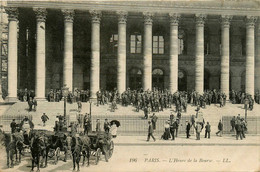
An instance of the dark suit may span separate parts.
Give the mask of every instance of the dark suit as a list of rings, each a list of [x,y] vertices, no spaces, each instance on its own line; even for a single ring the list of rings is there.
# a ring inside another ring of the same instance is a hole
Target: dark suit
[[[10,125],[11,129],[11,133],[14,133],[16,130],[16,122],[14,121],[12,121]]]
[[[152,125],[154,130],[156,130],[156,123],[158,118],[155,114],[153,117],[152,115]]]
[[[209,139],[210,137],[211,127],[208,123],[205,127],[205,138],[207,138],[207,134]]]
[[[156,140],[153,135],[153,128],[151,124],[149,124],[148,131],[148,136],[147,141],[149,141],[150,137],[151,136],[155,142],[155,140]]]
[[[191,126],[189,122],[188,123],[186,126],[186,138],[189,138],[190,134],[190,130]]]

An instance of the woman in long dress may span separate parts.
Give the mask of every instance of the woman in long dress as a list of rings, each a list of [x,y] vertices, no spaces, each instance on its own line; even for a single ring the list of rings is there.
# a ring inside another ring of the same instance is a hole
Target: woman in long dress
[[[117,134],[117,127],[114,121],[110,129],[111,134],[113,138],[116,138]]]
[[[169,121],[167,120],[164,125],[165,129],[163,136],[162,134],[162,139],[167,140],[171,137],[170,134],[170,128]]]

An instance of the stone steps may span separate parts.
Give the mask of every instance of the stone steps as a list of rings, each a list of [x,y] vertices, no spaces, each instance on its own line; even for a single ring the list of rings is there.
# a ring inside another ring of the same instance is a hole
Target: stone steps
[[[100,118],[102,126],[101,127],[103,130],[103,124],[105,117],[109,120],[117,119],[122,123],[122,127],[118,128],[118,132],[124,134],[128,135],[137,134],[146,134],[147,130],[147,120],[141,119],[144,115],[143,111],[136,112],[135,107],[131,106],[124,107],[119,105],[115,112],[110,112],[110,105],[101,105],[97,107],[94,101],[91,106],[92,112],[92,128],[95,129],[95,123],[97,118]],[[41,116],[44,112],[47,114],[50,120],[46,124],[45,129],[53,129],[55,122],[57,114],[63,115],[64,109],[64,102],[38,102],[37,111],[28,112],[28,106],[27,102],[18,102],[10,108],[5,111],[3,115],[15,116],[16,115],[31,115],[36,127],[40,128],[42,127]],[[222,116],[236,116],[239,112],[243,117],[244,113],[244,109],[241,109],[242,105],[238,105],[228,104],[224,107],[220,109],[218,105],[213,104],[205,109],[201,109],[206,123],[208,120],[211,126],[212,132],[216,132],[218,123]],[[159,118],[157,124],[159,128],[157,129],[155,134],[162,134],[164,128],[163,126],[166,119],[168,119],[170,114],[173,113],[176,117],[176,114],[173,109],[175,109],[174,107],[171,109],[166,109],[162,112],[156,113]],[[69,121],[77,121],[77,103],[71,104],[67,103],[67,115],[69,115]],[[184,121],[180,124],[184,125],[179,129],[182,134],[185,129],[185,120],[188,119],[189,120],[191,115],[196,113],[195,111],[196,107],[188,105],[188,109],[187,113],[182,113],[182,116],[186,116]],[[83,102],[82,105],[82,109],[81,114],[89,113],[90,108],[90,104]],[[255,109],[248,112],[248,116],[256,116],[260,110],[260,106],[255,104]]]

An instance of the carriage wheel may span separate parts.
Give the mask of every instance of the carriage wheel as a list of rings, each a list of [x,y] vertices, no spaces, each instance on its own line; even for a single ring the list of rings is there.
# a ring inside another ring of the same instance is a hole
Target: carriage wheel
[[[114,148],[114,144],[113,141],[111,141],[109,150],[108,151],[108,158],[109,160],[112,156]]]
[[[100,159],[101,153],[101,149],[99,147],[96,152],[95,164],[98,165]]]
[[[55,152],[55,162],[53,163],[57,164],[60,156],[60,148],[58,147]]]

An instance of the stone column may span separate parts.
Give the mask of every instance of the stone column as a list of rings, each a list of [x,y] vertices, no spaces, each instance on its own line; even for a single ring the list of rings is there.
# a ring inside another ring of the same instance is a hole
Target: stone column
[[[37,34],[36,41],[36,78],[35,89],[36,99],[40,100],[44,100],[45,98],[45,82],[46,78],[45,61],[46,57],[45,52],[45,24],[47,12],[45,8],[35,8],[33,9],[36,15],[37,24],[36,29],[36,36]]]
[[[256,78],[254,79],[256,79],[255,83],[256,89],[255,87],[256,91],[260,92],[260,20],[258,17],[256,36],[256,55],[255,64],[256,62],[255,67],[255,74]]]
[[[230,40],[229,32],[230,24],[230,20],[233,18],[230,16],[228,16],[224,15],[226,16],[221,16],[221,79],[220,88],[223,93],[227,96],[227,101],[229,98],[229,75],[230,68],[229,70],[230,62],[230,58],[229,56],[230,52],[230,48],[229,44]]]
[[[171,13],[169,14],[170,18],[170,48],[169,67],[170,71],[169,76],[169,89],[171,92],[172,93],[176,92],[178,89],[178,26],[180,15],[178,14]]]
[[[96,98],[96,92],[99,91],[100,87],[100,28],[101,12],[99,11],[91,10],[90,13],[92,17],[92,22],[91,41],[91,64],[90,87],[90,93],[91,98]]]
[[[254,30],[255,28],[255,23],[257,18],[253,16],[247,16],[246,19],[246,68],[245,85],[245,89],[246,93],[250,94],[250,95],[254,96],[254,80],[255,60],[255,38],[254,40],[255,34]]]
[[[66,85],[69,89],[71,92],[73,89],[73,24],[74,14],[74,10],[62,10],[62,12],[64,16],[64,52],[63,71],[63,85]]]
[[[206,15],[201,14],[197,14],[195,15],[196,27],[196,36],[195,55],[195,92],[196,90],[199,94],[203,94],[204,90],[204,23],[206,16]]]
[[[8,94],[7,101],[11,102],[12,101],[17,101],[17,61],[18,57],[17,46],[17,41],[18,37],[17,33],[18,21],[18,9],[16,8],[5,8],[6,12],[8,15],[8,22],[9,20],[8,27]]]
[[[144,60],[143,65],[144,65],[143,83],[143,87],[145,91],[149,89],[150,90],[152,90],[152,25],[153,19],[152,21],[153,14],[148,12],[145,12],[143,13],[144,17],[144,47],[143,52],[144,50],[143,56],[144,54]]]
[[[120,94],[124,92],[126,89],[126,28],[127,16],[127,12],[123,11],[118,11],[117,14],[119,15],[118,22],[118,48],[117,71],[117,88]]]

